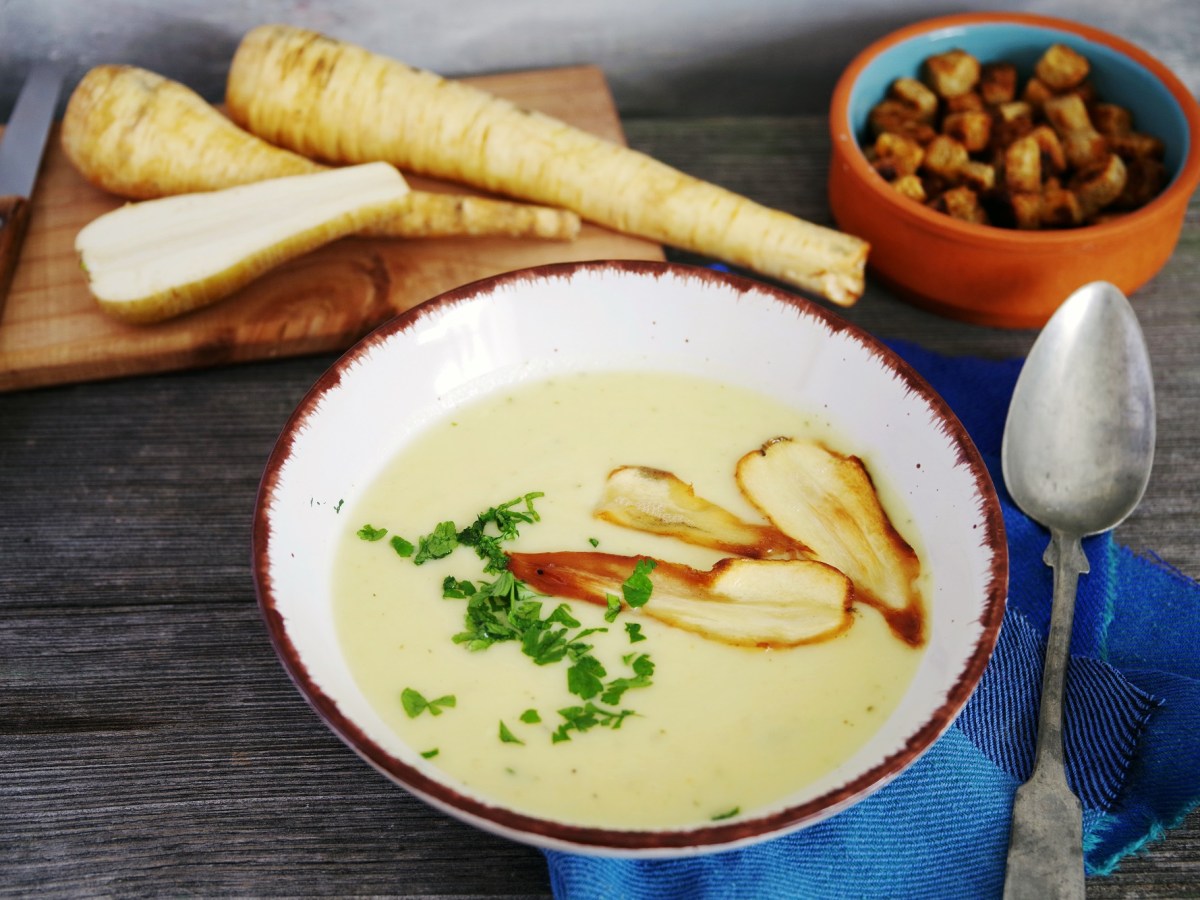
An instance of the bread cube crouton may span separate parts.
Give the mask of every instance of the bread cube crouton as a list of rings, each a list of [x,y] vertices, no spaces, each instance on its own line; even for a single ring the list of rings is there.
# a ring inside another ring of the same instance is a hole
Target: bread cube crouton
[[[923,185],[919,177],[910,174],[902,176],[892,182],[893,188],[903,195],[918,202],[923,203],[927,200],[927,195]]]
[[[1161,160],[1165,153],[1165,147],[1160,138],[1136,132],[1125,133],[1106,137],[1109,148],[1126,160],[1145,158],[1150,159]]]
[[[1049,99],[1042,108],[1046,118],[1061,140],[1068,163],[1078,169],[1091,169],[1103,165],[1109,152],[1105,139],[1093,128],[1083,100],[1075,94],[1066,94]]]
[[[921,169],[952,182],[956,181],[961,170],[969,162],[969,155],[965,146],[953,138],[945,135],[938,135],[926,147]]]
[[[1038,125],[1028,135],[1036,142],[1041,153],[1043,169],[1056,174],[1061,174],[1066,170],[1067,162],[1064,148],[1056,132],[1047,125]]]
[[[980,77],[981,67],[977,59],[961,49],[953,49],[926,59],[923,68],[924,80],[939,97],[944,98],[958,97],[973,90]]]
[[[982,112],[987,108],[980,94],[975,91],[971,91],[955,97],[947,98],[943,101],[944,110],[948,114],[963,112]]]
[[[962,143],[970,153],[976,153],[988,147],[991,137],[992,116],[988,113],[980,111],[950,113],[943,121],[943,133]]]
[[[1089,118],[1095,130],[1107,137],[1129,134],[1132,130],[1132,115],[1128,109],[1113,103],[1096,103],[1089,109]]]
[[[884,133],[878,136],[872,149],[872,164],[875,169],[885,180],[892,181],[903,176],[916,174],[925,155],[924,149],[916,142],[901,135],[890,133]]]
[[[923,145],[936,137],[936,130],[927,122],[922,121],[911,106],[898,100],[885,99],[872,108],[868,117],[868,124],[872,138],[884,133],[891,133],[905,136]]]
[[[1017,95],[1017,85],[1018,81],[1016,68],[1012,63],[999,62],[984,64],[981,68],[981,72],[978,92],[986,106],[993,107],[1015,100]]]
[[[1089,63],[1085,57],[1064,44],[1056,43],[1048,48],[1035,65],[1035,73],[1037,78],[1055,92],[1062,92],[1077,87],[1087,78],[1089,71]]]
[[[1029,134],[1011,143],[1004,154],[1004,169],[1005,185],[1010,193],[1040,193],[1042,185],[1041,151],[1036,140]]]
[[[938,211],[947,214],[956,219],[979,224],[988,224],[988,217],[975,192],[964,186],[959,186],[943,192],[931,202],[931,206]]]
[[[1093,130],[1068,133],[1060,136],[1068,163],[1073,167],[1080,170],[1092,169],[1103,165],[1110,151],[1106,139]]]
[[[1024,101],[1013,101],[1001,105],[995,109],[993,127],[993,146],[1002,150],[1015,140],[1031,132],[1034,127],[1034,115],[1032,107]]]
[[[890,87],[888,97],[905,104],[913,109],[918,119],[923,122],[931,122],[937,114],[938,108],[938,96],[924,84],[915,78],[897,78]]]
[[[1060,135],[1070,132],[1095,130],[1089,117],[1086,106],[1082,99],[1077,94],[1066,94],[1048,99],[1042,107],[1047,120]]]
[[[1041,216],[1042,198],[1040,192],[1016,192],[1008,194],[1008,201],[1015,226],[1022,230],[1035,230],[1041,228]]]
[[[1077,197],[1085,219],[1089,219],[1101,210],[1113,203],[1121,194],[1126,186],[1127,172],[1124,162],[1115,154],[1109,154],[1103,165],[1077,173],[1072,179],[1068,187]]]
[[[1075,194],[1063,188],[1057,179],[1048,179],[1041,197],[1039,217],[1041,227],[1054,228],[1075,227],[1083,223],[1084,218],[1082,208]]]
[[[960,177],[963,185],[970,188],[980,195],[987,195],[995,190],[997,181],[996,170],[994,166],[985,163],[972,160],[965,165],[960,172]]]
[[[1121,193],[1107,209],[1130,210],[1140,208],[1159,194],[1167,183],[1167,173],[1164,165],[1160,160],[1148,157],[1136,157],[1124,160],[1126,167],[1126,184]]]
[[[1021,94],[1021,99],[1032,107],[1036,112],[1041,111],[1047,101],[1056,96],[1056,92],[1038,78],[1032,77],[1026,82]]]

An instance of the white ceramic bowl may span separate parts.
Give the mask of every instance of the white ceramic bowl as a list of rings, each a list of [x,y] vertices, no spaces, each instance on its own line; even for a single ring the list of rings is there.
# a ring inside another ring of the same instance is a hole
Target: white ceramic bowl
[[[1006,547],[999,505],[986,469],[960,423],[927,384],[885,346],[813,303],[754,281],[705,269],[648,262],[595,262],[546,266],[499,276],[443,294],[384,325],[345,354],[313,387],[288,422],[264,471],[254,522],[254,568],[259,601],[275,649],[302,694],[339,737],[382,773],[436,807],[486,830],[540,846],[596,853],[665,856],[727,849],[817,822],[872,793],[911,764],[947,729],[972,692],[991,654],[1002,618],[1007,586]],[[801,409],[824,408],[848,441],[868,452],[910,511],[933,578],[929,644],[906,696],[876,735],[827,777],[761,811],[688,829],[627,830],[584,827],[538,818],[496,804],[454,782],[386,727],[357,686],[336,636],[331,601],[333,550],[347,522],[330,511],[339,500],[351,505],[385,464],[428,423],[450,412],[449,396],[462,398],[558,373],[649,368],[715,379],[761,392]]]

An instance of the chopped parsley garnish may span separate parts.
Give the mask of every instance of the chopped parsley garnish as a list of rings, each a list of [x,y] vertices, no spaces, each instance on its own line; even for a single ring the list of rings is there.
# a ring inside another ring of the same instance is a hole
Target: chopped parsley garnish
[[[649,575],[658,564],[654,559],[644,558],[638,560],[632,573],[622,585],[622,592],[626,604],[633,608],[637,608],[646,604],[650,598],[653,588]]]
[[[496,643],[514,641],[535,664],[545,666],[567,660],[566,689],[586,703],[557,710],[562,720],[550,737],[555,744],[597,727],[617,729],[634,710],[606,708],[618,706],[627,690],[649,686],[655,667],[647,654],[631,653],[621,658],[632,674],[610,678],[605,666],[592,652],[589,636],[608,632],[608,628],[584,628],[567,603],[560,603],[544,616],[544,598],[511,573],[503,544],[518,538],[520,526],[541,520],[533,502],[544,494],[532,492],[481,512],[470,526],[459,531],[452,520],[443,521],[414,544],[396,535],[390,542],[396,553],[417,565],[452,554],[458,546],[470,546],[483,563],[483,573],[495,576],[491,581],[444,577],[442,584],[443,598],[465,601],[464,628],[451,639],[471,651],[483,651]],[[657,564],[652,558],[639,559],[621,587],[623,598],[608,594],[605,621],[614,622],[624,605],[640,607],[649,600],[653,587],[649,576]],[[429,700],[410,687],[400,697],[409,718],[427,711],[434,717],[457,704],[453,694]],[[363,540],[378,541],[388,533],[367,524],[358,533]],[[501,742],[524,744],[501,719],[498,728]],[[625,623],[630,644],[645,640],[639,623]],[[536,709],[527,709],[519,720],[532,725],[543,721]]]
[[[501,742],[523,745],[524,741],[516,737],[509,729],[502,720],[499,723],[499,738]]]
[[[588,539],[588,543],[594,548],[598,547],[600,542],[597,538],[592,537]]]
[[[414,718],[427,710],[433,716],[441,715],[445,708],[452,708],[456,706],[456,697],[452,695],[446,695],[429,701],[417,691],[411,688],[405,688],[401,695],[401,702],[406,713],[410,718]]]
[[[421,752],[421,756],[426,759],[431,759],[437,756],[440,752],[438,748],[433,748],[426,751]]]
[[[711,817],[711,821],[719,821],[737,816],[740,812],[740,807],[736,806],[724,811],[716,814]]]

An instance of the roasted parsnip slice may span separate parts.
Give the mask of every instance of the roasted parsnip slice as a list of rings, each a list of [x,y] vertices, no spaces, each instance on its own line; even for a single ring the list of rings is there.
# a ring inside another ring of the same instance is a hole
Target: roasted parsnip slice
[[[601,500],[594,513],[598,518],[627,528],[676,538],[689,543],[752,558],[804,559],[812,556],[807,547],[770,525],[748,523],[722,507],[696,495],[692,486],[668,471],[642,466],[621,466],[609,474]]]
[[[845,630],[852,622],[852,588],[848,578],[832,567],[812,560],[763,560],[726,558],[705,571],[674,563],[660,561],[649,577],[653,586],[651,597],[636,613],[729,645],[787,647],[827,640]],[[608,596],[621,597],[621,584],[630,576],[640,557],[590,552],[510,553],[509,570],[539,593],[606,606]]]
[[[400,172],[386,163],[374,163],[262,181],[211,192],[187,194],[129,204],[98,217],[79,232],[75,244],[92,293],[105,311],[133,323],[157,322],[215,302],[274,267],[332,241],[358,231],[387,214],[410,190]]]
[[[777,438],[743,457],[737,465],[737,480],[744,494],[778,529],[804,543],[813,551],[814,557],[844,572],[853,581],[856,599],[880,609],[897,635],[911,644],[920,644],[924,638],[924,613],[919,587],[920,561],[913,549],[896,530],[882,506],[871,477],[860,458],[836,453],[818,441]]]

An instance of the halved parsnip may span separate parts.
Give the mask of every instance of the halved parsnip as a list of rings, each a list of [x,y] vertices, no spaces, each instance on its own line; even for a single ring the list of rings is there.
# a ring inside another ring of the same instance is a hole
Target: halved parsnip
[[[805,546],[772,526],[746,522],[731,512],[695,494],[693,487],[668,471],[642,466],[622,466],[612,471],[607,478],[603,495],[595,511],[598,518],[627,528],[677,538],[689,543],[752,558],[801,559],[812,556]]]
[[[89,289],[106,312],[133,323],[156,322],[205,306],[227,295],[275,266],[334,240],[356,232],[381,218],[410,190],[400,172],[386,163],[376,163],[270,180],[211,192],[181,195],[125,205],[96,219],[79,231],[75,246],[88,279]]]
[[[635,612],[714,640],[741,646],[789,647],[830,639],[845,630],[852,622],[852,585],[847,577],[832,567],[812,560],[766,560],[726,558],[706,572],[681,564],[659,561],[650,576],[653,589],[650,600]],[[621,597],[621,587],[641,557],[585,552],[512,553],[508,556],[510,572],[539,593],[606,606],[609,595]]]
[[[912,547],[898,533],[881,504],[869,472],[860,458],[836,453],[818,441],[778,438],[741,458],[737,466],[737,480],[746,497],[783,532],[805,543],[817,558],[846,573],[854,583],[856,600],[880,608],[895,632],[908,643],[919,644],[924,640],[923,604],[919,588],[920,562]]]

